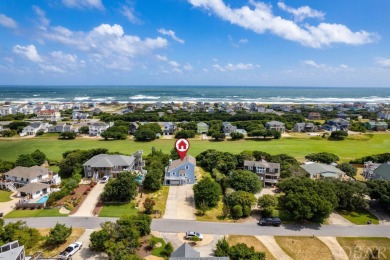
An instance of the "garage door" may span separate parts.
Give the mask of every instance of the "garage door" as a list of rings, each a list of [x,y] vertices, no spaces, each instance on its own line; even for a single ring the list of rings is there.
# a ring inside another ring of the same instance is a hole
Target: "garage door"
[[[170,185],[180,185],[180,181],[178,180],[171,180]]]

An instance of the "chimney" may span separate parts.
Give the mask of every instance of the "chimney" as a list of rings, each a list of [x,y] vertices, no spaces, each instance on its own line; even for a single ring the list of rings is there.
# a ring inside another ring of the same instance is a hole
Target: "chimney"
[[[172,164],[172,159],[170,159],[169,162],[169,166],[173,165]]]

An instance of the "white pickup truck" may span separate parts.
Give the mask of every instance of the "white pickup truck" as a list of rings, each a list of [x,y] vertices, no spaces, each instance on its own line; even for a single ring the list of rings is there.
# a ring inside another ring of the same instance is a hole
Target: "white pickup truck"
[[[70,257],[76,253],[82,247],[82,243],[80,242],[76,242],[71,244],[64,250],[64,251],[59,254],[59,259],[70,259]]]

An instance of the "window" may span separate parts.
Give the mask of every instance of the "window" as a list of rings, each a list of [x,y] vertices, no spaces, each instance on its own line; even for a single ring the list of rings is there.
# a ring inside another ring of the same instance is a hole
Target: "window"
[[[256,169],[256,173],[264,173],[265,172],[265,168],[263,167],[257,167]]]
[[[253,166],[248,166],[248,170],[253,170]]]
[[[273,173],[274,171],[275,173],[275,169],[273,168],[269,168],[269,172]]]
[[[185,166],[185,169],[188,170],[189,168],[189,166]]]

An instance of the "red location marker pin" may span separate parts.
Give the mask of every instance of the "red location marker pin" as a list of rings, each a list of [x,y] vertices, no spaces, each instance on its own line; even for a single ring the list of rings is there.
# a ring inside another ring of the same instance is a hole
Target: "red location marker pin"
[[[190,145],[189,141],[183,138],[182,139],[178,139],[175,144],[175,147],[181,159],[182,160],[183,160],[190,147]]]

